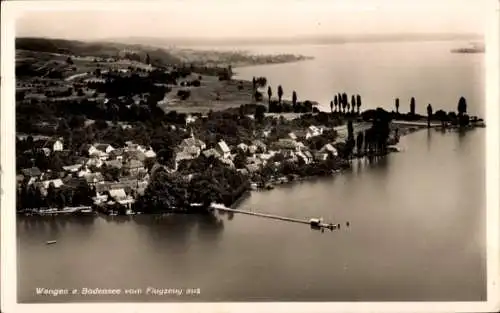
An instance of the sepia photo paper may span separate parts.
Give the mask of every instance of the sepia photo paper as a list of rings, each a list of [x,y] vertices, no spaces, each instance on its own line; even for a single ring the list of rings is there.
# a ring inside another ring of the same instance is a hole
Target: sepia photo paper
[[[393,0],[287,0],[83,1],[3,1],[1,13],[1,312],[493,312],[500,310],[499,295],[499,103],[499,0]]]

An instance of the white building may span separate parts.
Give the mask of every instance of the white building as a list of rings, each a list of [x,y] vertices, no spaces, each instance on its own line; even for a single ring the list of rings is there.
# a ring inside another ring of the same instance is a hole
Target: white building
[[[221,154],[222,158],[230,158],[231,155],[230,150],[228,146],[224,140],[222,140],[217,143],[216,150]]]

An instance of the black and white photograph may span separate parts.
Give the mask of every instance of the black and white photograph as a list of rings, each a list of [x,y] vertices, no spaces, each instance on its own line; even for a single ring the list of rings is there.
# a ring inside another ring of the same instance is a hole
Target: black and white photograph
[[[306,1],[123,1],[8,1],[1,6],[11,21],[8,29],[2,25],[2,312],[36,303],[30,310],[52,304],[87,311],[83,303],[133,305],[155,303],[187,311],[181,305],[198,304],[201,311],[239,311],[235,305],[249,304],[248,311],[310,311],[308,304],[323,312],[338,310],[336,303],[343,303],[348,311],[387,309],[362,303],[400,304],[402,310],[432,311],[431,301],[442,310],[449,303],[464,302],[464,312],[498,310],[498,186],[499,107],[498,90],[498,31],[489,34],[499,1],[440,0]],[[287,303],[286,307],[270,309],[274,303]]]

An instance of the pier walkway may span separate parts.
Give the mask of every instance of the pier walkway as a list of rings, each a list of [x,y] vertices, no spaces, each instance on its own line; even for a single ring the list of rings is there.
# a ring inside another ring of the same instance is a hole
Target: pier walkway
[[[335,229],[340,228],[340,224],[327,223],[323,223],[321,219],[313,218],[309,220],[294,218],[287,217],[264,213],[255,212],[235,209],[228,208],[223,205],[217,204],[213,204],[209,207],[213,210],[217,210],[227,212],[238,213],[255,216],[273,219],[285,221],[310,225],[311,227],[324,228]]]

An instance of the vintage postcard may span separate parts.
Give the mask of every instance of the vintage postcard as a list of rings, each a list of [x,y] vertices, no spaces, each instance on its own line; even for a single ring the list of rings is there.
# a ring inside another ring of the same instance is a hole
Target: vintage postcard
[[[131,311],[228,312],[376,312],[490,312],[498,310],[499,111],[499,1],[440,0],[307,1],[289,0],[263,1],[125,1],[8,1],[2,3],[1,216],[1,312]]]

